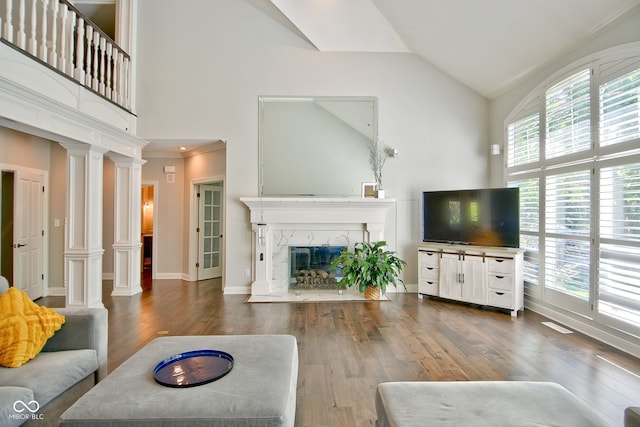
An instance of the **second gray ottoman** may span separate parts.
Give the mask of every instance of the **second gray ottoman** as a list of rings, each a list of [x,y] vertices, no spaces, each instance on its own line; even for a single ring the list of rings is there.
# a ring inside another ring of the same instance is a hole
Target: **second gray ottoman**
[[[104,426],[128,425],[145,426],[293,426],[295,419],[296,393],[298,370],[298,356],[296,338],[288,335],[243,335],[239,336],[194,336],[157,338],[131,357],[82,397],[61,416],[60,421],[62,426],[79,425]],[[225,351],[234,357],[234,366],[230,373],[218,380],[211,383],[189,388],[171,388],[157,384],[153,377],[153,370],[157,363],[175,354],[199,349],[211,349]]]
[[[378,384],[376,396],[377,427],[462,426],[487,427],[506,426],[542,426],[583,427],[608,425],[588,405],[559,384],[547,382],[492,381],[461,381],[457,382],[392,382]]]

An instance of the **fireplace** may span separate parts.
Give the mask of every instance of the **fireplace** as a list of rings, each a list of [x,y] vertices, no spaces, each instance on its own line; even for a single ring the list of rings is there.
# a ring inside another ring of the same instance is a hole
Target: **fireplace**
[[[348,248],[344,246],[333,246],[324,245],[320,246],[289,246],[289,290],[333,290],[337,289],[337,284],[341,277],[341,270],[339,267],[332,269],[331,264],[334,259],[339,256],[341,252]]]
[[[331,249],[336,256],[345,248],[352,250],[355,243],[364,241],[373,242],[384,240],[384,234],[387,211],[396,205],[394,199],[290,197],[248,197],[240,199],[250,210],[250,220],[253,232],[253,273],[254,279],[251,285],[251,296],[285,295],[292,291],[292,277],[300,277],[301,284],[306,281],[315,282],[324,281],[328,283],[311,283],[311,285],[326,286],[336,289],[336,284],[340,277],[339,272],[329,272],[326,267],[312,268],[312,261],[314,257],[322,258],[325,250]],[[306,257],[308,257],[308,269],[297,268],[298,265],[307,265]],[[296,270],[308,270],[297,275]],[[295,293],[303,292],[301,286]],[[292,249],[295,253],[292,261]],[[298,286],[297,278],[294,287]]]

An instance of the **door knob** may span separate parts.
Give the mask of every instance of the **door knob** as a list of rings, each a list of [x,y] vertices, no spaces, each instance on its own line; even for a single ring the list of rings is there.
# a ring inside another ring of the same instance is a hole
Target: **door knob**
[[[17,248],[18,248],[26,246],[28,244],[18,244],[20,243],[16,244],[12,247]]]

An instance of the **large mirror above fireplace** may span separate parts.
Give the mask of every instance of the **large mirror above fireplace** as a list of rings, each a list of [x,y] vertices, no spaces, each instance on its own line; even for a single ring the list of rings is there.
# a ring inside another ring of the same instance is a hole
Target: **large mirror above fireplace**
[[[363,183],[373,182],[373,175],[369,163],[369,150],[372,143],[377,137],[377,99],[373,97],[259,97],[260,115],[260,196],[271,196],[360,197]]]

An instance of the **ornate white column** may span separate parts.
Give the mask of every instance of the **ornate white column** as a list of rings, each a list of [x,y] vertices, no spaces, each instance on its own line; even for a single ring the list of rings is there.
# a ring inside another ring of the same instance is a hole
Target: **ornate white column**
[[[109,157],[115,162],[114,239],[113,249],[114,257],[114,278],[112,296],[130,296],[142,292],[141,281],[141,264],[140,260],[141,240],[141,188],[142,166],[145,160],[132,158],[110,152]]]
[[[82,307],[104,307],[102,300],[102,258],[103,254],[102,241],[103,177],[103,158],[106,149],[82,143],[60,143],[67,151],[67,193],[65,233],[64,268],[67,306]]]

